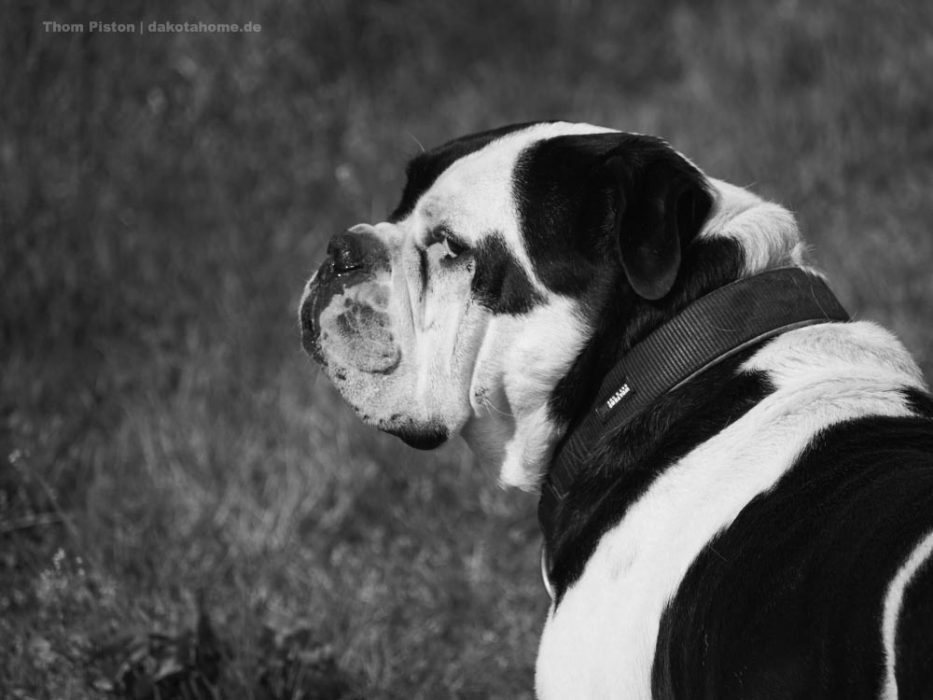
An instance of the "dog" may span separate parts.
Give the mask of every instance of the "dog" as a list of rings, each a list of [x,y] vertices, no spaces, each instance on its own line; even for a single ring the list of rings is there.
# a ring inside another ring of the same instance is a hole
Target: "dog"
[[[804,244],[792,213],[739,187],[711,178],[661,139],[583,124],[547,122],[515,125],[460,138],[413,158],[399,204],[385,222],[360,224],[331,238],[326,259],[305,287],[299,311],[303,344],[364,422],[426,450],[460,434],[479,458],[498,467],[502,484],[540,492],[544,578],[552,598],[536,661],[536,692],[540,698],[933,698],[933,402],[917,364],[894,336],[871,322],[850,320],[819,273],[804,263]]]

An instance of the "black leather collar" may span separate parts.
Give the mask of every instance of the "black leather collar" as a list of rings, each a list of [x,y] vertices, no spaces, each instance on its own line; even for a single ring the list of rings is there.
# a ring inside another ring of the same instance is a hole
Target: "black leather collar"
[[[800,268],[780,268],[739,280],[703,296],[631,348],[607,374],[588,413],[564,438],[558,446],[542,488],[538,511],[539,521],[546,536],[552,532],[556,510],[571,488],[579,471],[586,468],[589,453],[605,432],[614,431],[640,413],[658,398],[731,355],[755,343],[792,329],[819,323],[849,320],[849,316],[821,278]],[[542,570],[547,583],[549,569],[546,553]]]

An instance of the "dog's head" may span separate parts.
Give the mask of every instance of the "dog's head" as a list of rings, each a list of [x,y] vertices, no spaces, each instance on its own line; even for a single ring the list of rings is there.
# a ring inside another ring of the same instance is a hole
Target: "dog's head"
[[[740,189],[706,178],[695,166],[659,139],[581,124],[543,123],[508,127],[455,140],[412,160],[400,203],[385,222],[357,225],[331,239],[327,258],[309,282],[300,306],[303,343],[365,422],[396,435],[415,447],[433,448],[459,432],[484,459],[500,464],[503,483],[533,488],[563,430],[585,404],[599,378],[618,353],[697,296],[748,273],[790,261],[799,262],[799,240],[790,214]]]

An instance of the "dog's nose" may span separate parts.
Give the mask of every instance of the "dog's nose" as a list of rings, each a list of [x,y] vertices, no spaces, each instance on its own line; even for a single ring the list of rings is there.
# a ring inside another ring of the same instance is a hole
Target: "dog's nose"
[[[365,224],[359,224],[342,233],[336,235],[330,240],[327,251],[332,267],[332,272],[338,275],[358,271],[369,273],[382,269],[389,269],[389,250],[376,233],[373,227]]]
[[[333,260],[334,272],[339,274],[361,269],[366,261],[366,250],[362,237],[349,232],[345,232],[334,236],[330,241],[327,248],[327,254]]]

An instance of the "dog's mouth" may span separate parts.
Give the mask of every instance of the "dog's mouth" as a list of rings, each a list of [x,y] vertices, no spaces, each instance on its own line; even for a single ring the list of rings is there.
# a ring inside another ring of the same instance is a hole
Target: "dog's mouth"
[[[316,319],[316,296],[310,288],[302,299],[299,309],[299,319],[301,331],[301,343],[304,350],[309,355],[320,365],[327,365],[322,352],[319,340],[320,331]]]
[[[441,420],[427,416],[415,417],[408,412],[418,408],[413,395],[401,401],[416,383],[413,366],[402,366],[403,350],[396,336],[400,331],[393,328],[393,320],[389,311],[389,288],[372,276],[353,274],[347,275],[356,279],[334,279],[332,274],[318,274],[309,285],[299,311],[304,348],[325,370],[340,392],[365,422],[398,437],[411,446],[420,449],[433,449],[448,439],[449,431]]]
[[[330,285],[319,275],[310,285],[299,311],[303,347],[317,362],[325,366],[332,362],[353,368],[366,373],[391,373],[401,361],[401,350],[394,337],[390,315],[386,311],[388,291],[375,281],[368,280],[356,285]]]
[[[320,318],[321,329],[318,344],[325,354],[351,365],[362,372],[386,374],[393,371],[400,363],[401,351],[393,336],[390,315],[354,299],[344,297],[341,303],[337,300],[322,311]]]

